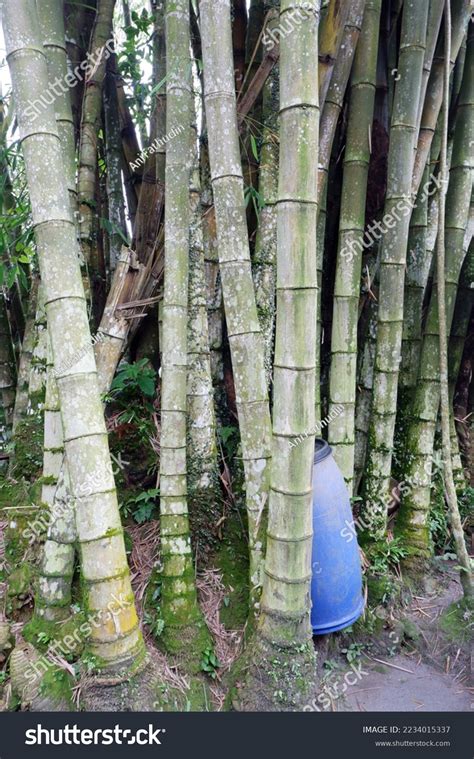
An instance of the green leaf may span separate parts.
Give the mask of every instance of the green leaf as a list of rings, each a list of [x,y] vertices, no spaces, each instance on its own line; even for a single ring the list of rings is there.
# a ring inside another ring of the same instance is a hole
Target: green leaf
[[[252,152],[254,156],[257,161],[259,160],[257,145],[254,135],[250,135],[250,140]]]
[[[148,376],[138,376],[138,384],[140,388],[144,394],[149,396],[153,396],[155,391],[155,384],[153,378]]]

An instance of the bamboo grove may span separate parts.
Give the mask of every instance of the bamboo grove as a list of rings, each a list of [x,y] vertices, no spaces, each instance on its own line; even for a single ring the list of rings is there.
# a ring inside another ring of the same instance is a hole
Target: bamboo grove
[[[472,604],[471,540],[474,475],[473,285],[474,5],[468,0],[173,0],[4,0],[2,21],[5,49],[0,101],[1,208],[0,403],[0,703],[4,709],[301,709],[319,686],[318,650],[309,627],[314,437],[327,439],[349,490],[363,560],[368,610],[381,577],[394,573],[414,589],[430,575],[435,557],[454,553],[465,605]],[[50,653],[50,642],[70,636],[77,642],[70,653]],[[218,594],[221,621],[209,618],[211,593]]]

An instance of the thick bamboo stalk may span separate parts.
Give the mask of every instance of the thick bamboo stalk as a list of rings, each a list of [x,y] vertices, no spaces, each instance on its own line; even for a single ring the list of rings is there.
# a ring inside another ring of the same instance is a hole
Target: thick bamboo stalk
[[[211,176],[217,225],[218,251],[226,317],[236,392],[245,476],[249,537],[251,591],[255,600],[260,586],[264,539],[262,517],[268,496],[270,447],[270,421],[264,363],[264,345],[259,325],[252,278],[243,191],[243,182],[238,140],[235,89],[234,90],[229,0],[200,0],[203,53],[206,115],[208,129]]]
[[[418,108],[418,123],[421,123],[421,121],[425,99],[427,89],[440,29],[443,16],[444,0],[431,0],[429,4],[425,53],[422,78]]]
[[[61,513],[56,496],[59,478],[64,458],[63,434],[58,390],[54,370],[51,342],[48,334],[47,339],[47,360],[46,389],[44,411],[43,478],[41,501],[51,511],[51,521],[47,540],[44,546],[37,592],[35,599],[35,616],[50,621],[60,621],[68,616],[71,599],[71,586],[74,567],[76,533],[74,521],[74,510],[71,503],[67,505],[68,518]],[[43,5],[39,18],[45,53],[48,63],[48,73],[51,81],[63,79],[67,72],[67,63],[63,14],[63,3],[58,0],[47,0]],[[66,168],[66,178],[72,218],[77,218],[77,198],[75,176],[75,145],[74,126],[69,91],[62,90],[55,103],[56,122]]]
[[[64,455],[63,435],[60,411],[59,396],[54,370],[51,342],[48,335],[47,371],[46,390],[44,409],[44,432],[43,455],[43,481],[41,493],[41,501],[49,507],[53,502]]]
[[[274,403],[271,483],[264,584],[258,633],[271,643],[286,647],[312,640],[309,624],[309,585],[311,576],[312,520],[312,473],[314,452],[317,271],[316,260],[317,183],[319,111],[318,84],[313,69],[305,62],[318,60],[318,2],[313,2],[310,9],[311,17],[289,36],[281,40],[280,73],[280,157],[277,211],[278,231],[277,260],[277,311],[274,371]],[[281,5],[281,19],[295,10],[298,3],[286,0]]]
[[[403,322],[404,281],[411,206],[411,180],[414,157],[413,149],[416,138],[419,95],[423,70],[428,10],[428,3],[408,3],[403,6],[400,55],[398,65],[399,78],[396,82],[390,136],[387,188],[383,219],[388,219],[386,231],[382,239],[376,356],[367,472],[365,478],[366,514],[372,539],[383,538],[386,527],[386,511],[389,500],[391,468],[397,403],[398,380]]]
[[[223,347],[223,332],[224,324],[222,286],[219,269],[219,260],[215,211],[213,203],[209,157],[206,117],[204,112],[201,136],[200,162],[202,219],[204,254],[208,314],[211,372],[216,403],[217,418],[221,417],[225,404]]]
[[[206,631],[197,601],[188,514],[186,437],[187,383],[187,338],[189,271],[189,226],[190,218],[189,191],[192,157],[192,85],[189,3],[185,0],[166,0],[165,9],[167,63],[167,102],[166,123],[168,132],[180,125],[185,128],[167,144],[166,159],[165,253],[165,283],[163,303],[160,468],[160,509],[162,576],[161,612],[164,622],[163,640],[169,652],[186,651],[190,646],[189,637],[206,636]],[[190,658],[198,656],[202,653],[191,646]]]
[[[406,271],[404,291],[404,313],[401,362],[400,371],[400,389],[407,390],[415,388],[417,377],[422,337],[422,313],[423,301],[431,266],[433,249],[434,245],[428,246],[428,227],[436,229],[438,216],[438,204],[436,198],[429,204],[427,195],[421,187],[419,192],[410,222]],[[424,177],[424,184],[428,181],[429,167],[427,166]]]
[[[318,77],[319,85],[319,99],[320,109],[323,108],[332,75],[343,37],[345,24],[351,3],[346,0],[330,0],[327,10],[320,24],[319,33]]]
[[[365,0],[354,0],[351,4],[344,30],[343,37],[340,48],[341,51],[337,58],[336,63],[331,79],[324,106],[321,113],[319,145],[318,187],[318,201],[320,205],[326,185],[333,142],[337,124],[341,111],[345,93],[362,24],[365,4]]]
[[[218,481],[216,427],[210,357],[204,261],[204,250],[202,226],[202,211],[200,197],[199,159],[197,148],[197,130],[193,113],[194,129],[192,133],[192,165],[190,191],[190,224],[189,285],[188,354],[187,398],[188,430],[188,481],[190,488],[190,494],[196,507],[201,508],[205,501],[207,514],[211,519],[211,506],[217,503]]]
[[[59,135],[63,148],[65,159],[66,180],[73,218],[76,218],[77,208],[76,174],[75,163],[75,143],[74,126],[70,94],[70,90],[65,80],[68,73],[66,43],[63,10],[63,0],[41,0],[41,11],[38,15],[45,53],[48,63],[48,75],[51,83],[61,82],[60,91],[55,99],[54,106]]]
[[[76,522],[80,547],[83,586],[88,612],[98,616],[100,621],[91,634],[90,649],[102,659],[102,668],[135,663],[137,655],[144,651],[133,599],[106,433],[88,324],[87,311],[80,271],[74,225],[71,217],[64,180],[63,158],[53,107],[49,106],[32,122],[27,113],[28,102],[48,86],[47,64],[41,43],[36,6],[33,0],[8,0],[4,6],[4,23],[8,63],[10,68],[32,208],[33,219],[55,367],[67,367],[72,357],[82,350],[82,357],[68,368],[56,369],[66,454],[68,460],[72,494],[76,504]],[[111,615],[109,607],[113,594],[125,602],[124,608]]]
[[[443,68],[444,64],[443,47],[443,40],[440,39],[435,53],[427,86],[421,118],[421,123],[416,150],[415,162],[413,171],[412,194],[416,195],[423,175],[424,169],[430,153],[431,144],[435,131],[443,99]],[[452,7],[451,53],[450,57],[451,67],[453,67],[461,46],[472,10],[471,0],[453,0]]]
[[[65,463],[63,433],[58,389],[55,377],[51,343],[48,338],[48,358],[46,395],[44,409],[43,481],[41,495],[42,505],[49,511],[49,523],[47,539],[44,544],[35,599],[34,619],[52,622],[60,622],[70,616],[71,590],[74,568],[76,533],[73,504],[68,488],[67,468]]]
[[[362,29],[352,71],[340,216],[338,248],[334,294],[331,349],[330,391],[329,418],[335,405],[343,405],[344,411],[329,422],[328,439],[351,493],[354,469],[355,413],[357,360],[357,332],[367,185],[370,156],[370,138],[374,107],[378,41],[381,5],[381,0],[366,0]]]
[[[407,463],[407,477],[415,484],[401,504],[399,529],[411,551],[411,559],[414,564],[430,555],[428,518],[430,502],[431,471],[433,462],[434,438],[440,399],[439,360],[439,331],[438,298],[435,288],[429,304],[421,352],[420,367],[411,420],[407,435],[409,456]],[[464,238],[468,217],[472,183],[472,146],[474,142],[474,120],[472,115],[474,106],[474,38],[471,34],[468,44],[465,70],[458,107],[446,207],[445,237],[446,251],[445,282],[447,303],[446,308],[446,326],[450,328],[454,309],[459,277],[465,253]]]
[[[470,558],[467,551],[463,527],[460,515],[452,467],[452,457],[450,439],[450,410],[448,376],[448,347],[447,306],[445,278],[446,274],[446,185],[448,181],[448,132],[450,80],[451,26],[451,16],[450,1],[446,0],[445,9],[445,50],[441,152],[440,161],[440,175],[443,184],[440,193],[438,234],[436,248],[438,316],[439,332],[439,362],[440,408],[445,495],[460,573],[460,579],[465,599],[471,601],[473,596],[473,582]],[[454,309],[454,305],[451,309],[451,321]],[[470,74],[474,83],[474,72]],[[474,105],[474,86],[472,92]],[[469,55],[469,64],[473,60]]]

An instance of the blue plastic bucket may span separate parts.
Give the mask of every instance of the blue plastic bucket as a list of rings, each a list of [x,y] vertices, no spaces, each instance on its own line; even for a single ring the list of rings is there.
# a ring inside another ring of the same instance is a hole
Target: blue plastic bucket
[[[315,636],[337,631],[349,626],[359,618],[364,608],[364,600],[362,594],[362,576],[359,550],[348,492],[342,475],[333,457],[331,448],[324,440],[316,439],[313,475],[313,532],[311,596],[312,600],[311,623]]]

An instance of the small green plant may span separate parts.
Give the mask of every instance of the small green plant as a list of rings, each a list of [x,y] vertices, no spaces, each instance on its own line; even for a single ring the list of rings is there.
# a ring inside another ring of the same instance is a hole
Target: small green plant
[[[127,499],[125,503],[121,505],[121,510],[124,517],[132,516],[135,522],[142,524],[152,518],[156,503],[156,499],[159,494],[159,489],[153,488],[142,492],[137,496],[133,496]]]
[[[341,653],[345,654],[347,661],[351,663],[359,659],[365,647],[365,644],[355,642],[350,644],[347,648],[342,648]]]
[[[156,372],[146,357],[132,364],[123,364],[119,369],[111,385],[111,389],[109,395],[113,398],[127,390],[132,392],[138,390],[144,395],[148,397],[153,397],[155,391],[156,381]]]
[[[329,676],[332,672],[338,668],[338,663],[333,659],[328,659],[324,661],[323,667],[325,671],[325,673],[324,677],[325,677]]]
[[[220,665],[218,660],[214,651],[211,647],[207,647],[203,652],[201,658],[200,666],[202,671],[206,673],[214,680],[217,676],[217,670]]]
[[[163,619],[156,614],[149,611],[146,611],[144,615],[144,622],[150,630],[155,638],[159,638],[163,632],[165,624]]]
[[[89,652],[85,654],[82,658],[82,663],[88,673],[91,673],[100,669],[99,664],[99,659],[93,654]]]
[[[8,678],[7,672],[3,671],[1,671],[0,674],[0,687],[3,683],[4,685]]]
[[[368,556],[370,563],[370,571],[375,574],[383,575],[398,565],[402,559],[407,556],[407,549],[401,544],[401,538],[395,538],[390,541],[380,541],[376,543],[371,548]]]
[[[237,427],[233,426],[224,426],[219,428],[218,432],[225,458],[230,461],[235,457],[240,440],[239,431]]]

